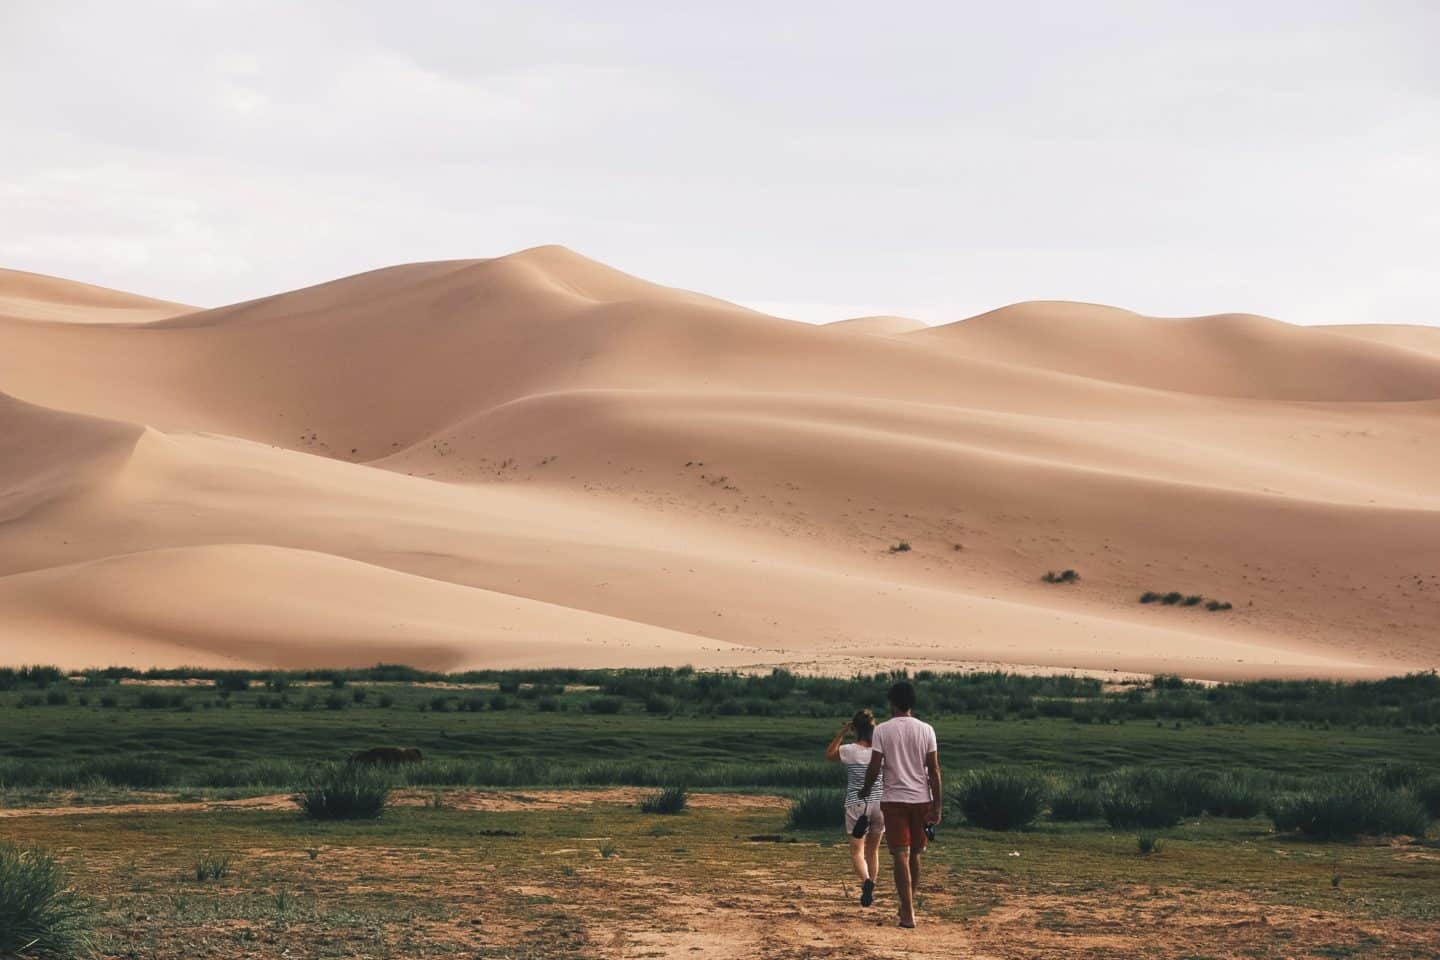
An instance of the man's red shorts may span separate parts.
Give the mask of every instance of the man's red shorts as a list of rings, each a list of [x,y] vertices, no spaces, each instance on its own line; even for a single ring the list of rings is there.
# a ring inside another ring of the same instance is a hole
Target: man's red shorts
[[[928,843],[924,828],[929,816],[930,803],[911,803],[882,801],[881,808],[885,823],[885,833],[889,848],[894,851],[909,847],[912,852],[922,852]]]

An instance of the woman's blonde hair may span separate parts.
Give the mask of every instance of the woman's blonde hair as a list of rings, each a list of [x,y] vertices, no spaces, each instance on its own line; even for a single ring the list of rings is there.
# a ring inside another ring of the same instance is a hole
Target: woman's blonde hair
[[[858,711],[852,719],[857,740],[870,740],[875,726],[875,718],[872,710],[866,708]]]

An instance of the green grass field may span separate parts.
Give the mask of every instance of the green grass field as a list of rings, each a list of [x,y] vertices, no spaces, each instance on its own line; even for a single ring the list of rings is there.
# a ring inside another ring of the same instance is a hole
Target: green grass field
[[[617,712],[597,713],[586,710],[600,695],[591,689],[565,692],[529,699],[484,688],[443,689],[404,682],[364,685],[291,687],[280,697],[261,688],[221,694],[212,687],[77,686],[58,697],[52,692],[0,692],[0,787],[77,787],[109,780],[118,786],[254,787],[292,786],[307,766],[375,746],[417,746],[424,752],[434,781],[486,785],[689,783],[692,787],[819,786],[833,781],[833,770],[823,763],[823,746],[849,713],[863,702],[819,716],[796,713],[781,716],[647,712],[645,697],[605,697]],[[1098,772],[1135,764],[1223,771],[1246,767],[1298,777],[1366,769],[1384,762],[1434,764],[1440,739],[1432,728],[1404,725],[1340,727],[1311,723],[1222,723],[1205,714],[1190,720],[1125,719],[1103,723],[1017,715],[999,719],[928,711],[923,700],[918,712],[936,725],[945,765],[954,770],[1004,764],[1062,772]],[[139,707],[144,697],[179,698],[184,706]]]
[[[875,908],[861,912],[839,831],[787,828],[792,793],[841,785],[842,771],[822,758],[833,731],[889,678],[843,682],[592,671],[586,675],[472,677],[459,686],[346,677],[179,687],[14,676],[0,695],[0,842],[49,850],[67,867],[106,957],[573,957],[1168,957],[1433,957],[1440,938],[1440,841],[1422,836],[1321,843],[1275,832],[1271,819],[1185,815],[1176,826],[1144,831],[1111,827],[1096,815],[1072,824],[1044,812],[1027,828],[996,833],[964,823],[954,795],[927,865],[918,932],[893,928],[887,865]],[[1419,798],[1440,768],[1433,677],[1376,685],[1285,685],[1206,689],[1168,679],[1131,687],[995,676],[923,680],[919,713],[936,725],[952,790],[973,770],[1034,771],[1047,790],[1092,790],[1127,770],[1190,790],[1213,774],[1243,774],[1278,796],[1302,787],[1363,781]],[[395,771],[392,805],[375,821],[319,821],[305,818],[290,795],[324,765],[375,746],[419,746],[426,760]],[[684,784],[692,791],[681,813],[647,814],[642,805],[659,784]]]

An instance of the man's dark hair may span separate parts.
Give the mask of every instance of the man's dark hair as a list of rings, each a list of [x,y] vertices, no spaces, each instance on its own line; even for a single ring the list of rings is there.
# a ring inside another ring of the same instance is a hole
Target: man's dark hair
[[[907,681],[902,681],[894,684],[889,691],[887,697],[890,704],[898,709],[908,711],[914,708],[916,701],[916,694],[913,685]]]

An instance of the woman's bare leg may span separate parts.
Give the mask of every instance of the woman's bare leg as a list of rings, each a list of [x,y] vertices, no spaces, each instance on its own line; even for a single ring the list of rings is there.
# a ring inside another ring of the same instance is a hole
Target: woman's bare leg
[[[871,880],[878,879],[879,867],[879,850],[885,834],[872,828],[864,839],[865,857]]]
[[[867,860],[865,847],[866,843],[864,838],[853,838],[849,839],[852,865],[858,877],[862,882],[874,878],[873,868],[867,864]]]

